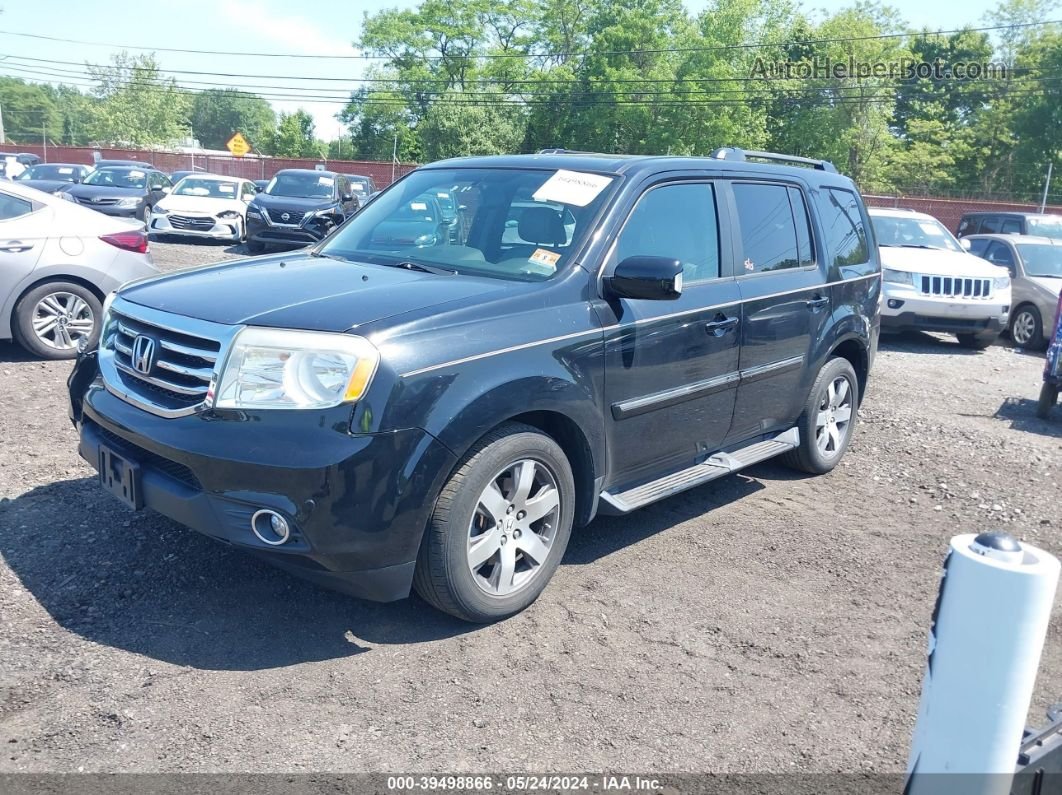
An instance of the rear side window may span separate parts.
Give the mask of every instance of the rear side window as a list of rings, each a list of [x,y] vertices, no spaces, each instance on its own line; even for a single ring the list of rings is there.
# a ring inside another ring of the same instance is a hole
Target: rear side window
[[[999,233],[1001,228],[1001,218],[998,216],[990,216],[984,218],[980,229],[980,233]]]
[[[986,249],[989,241],[982,239],[978,239],[970,241],[970,253],[980,257],[984,255]]]
[[[1007,219],[1002,222],[1001,233],[1006,234],[1021,234],[1021,224],[1019,220],[1015,219]]]
[[[811,263],[810,236],[806,209],[799,191],[782,185],[747,183],[734,183],[732,187],[738,216],[742,249],[738,273],[743,275],[805,266]]]
[[[33,208],[31,202],[18,197],[12,196],[4,193],[0,193],[0,221],[9,220],[29,214]]]
[[[844,189],[828,188],[823,191],[824,201],[820,202],[823,226],[828,255],[834,266],[851,266],[869,262],[870,256],[866,231],[862,218],[857,197],[853,192]]]
[[[653,188],[641,197],[628,219],[617,241],[615,259],[617,263],[631,256],[644,255],[673,258],[682,261],[684,283],[691,284],[717,278],[720,274],[719,241],[715,196],[712,185],[701,183],[667,185]]]

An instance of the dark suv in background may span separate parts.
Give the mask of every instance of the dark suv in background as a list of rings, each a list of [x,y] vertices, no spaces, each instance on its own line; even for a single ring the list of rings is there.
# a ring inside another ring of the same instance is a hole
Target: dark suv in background
[[[102,485],[132,508],[147,507],[317,581],[369,599],[394,600],[414,589],[431,604],[466,620],[492,621],[521,610],[537,598],[562,559],[572,529],[600,513],[623,514],[775,456],[803,472],[826,473],[836,466],[850,443],[879,335],[880,266],[868,219],[856,187],[826,162],[725,149],[708,158],[600,156],[564,153],[443,160],[404,176],[321,244],[308,251],[236,261],[136,282],[108,299],[100,348],[83,352],[70,379],[71,414],[80,431],[80,454],[99,469]],[[439,193],[453,197],[457,224],[440,215]]]
[[[1062,215],[1021,212],[983,211],[967,213],[962,216],[957,231],[958,238],[976,234],[1011,234],[1039,236],[1062,240]]]
[[[359,209],[359,202],[353,191],[349,177],[335,172],[299,169],[286,169],[278,172],[247,207],[247,249],[253,253],[260,253],[270,246],[302,246],[320,241],[337,226]]]

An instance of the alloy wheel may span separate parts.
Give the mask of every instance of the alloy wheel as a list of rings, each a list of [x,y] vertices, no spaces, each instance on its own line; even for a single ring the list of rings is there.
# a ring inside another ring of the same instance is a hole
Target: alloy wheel
[[[1030,342],[1035,333],[1036,323],[1035,319],[1030,311],[1026,309],[1018,313],[1014,318],[1011,329],[1011,336],[1014,343],[1020,346],[1025,346]]]
[[[530,459],[521,459],[507,466],[493,477],[479,497],[469,529],[467,545],[467,563],[477,586],[488,595],[499,597],[508,596],[526,587],[537,575],[550,554],[561,513],[560,493],[554,473],[542,462]]]
[[[832,380],[824,392],[816,418],[816,444],[821,455],[830,458],[840,453],[849,430],[852,417],[854,391],[847,377],[841,375]]]
[[[32,328],[37,338],[44,344],[56,350],[69,350],[75,348],[81,339],[90,337],[94,329],[95,321],[92,309],[81,297],[69,292],[55,292],[43,296],[34,308],[32,318]]]

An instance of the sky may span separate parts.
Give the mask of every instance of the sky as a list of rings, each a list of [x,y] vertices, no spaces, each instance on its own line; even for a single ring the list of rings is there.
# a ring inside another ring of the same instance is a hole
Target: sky
[[[32,70],[83,70],[84,63],[106,63],[121,47],[38,40],[9,34],[31,34],[124,46],[132,54],[162,47],[199,50],[339,56],[357,55],[351,43],[358,37],[363,17],[384,8],[412,8],[418,0],[363,0],[351,3],[311,4],[277,0],[165,0],[152,2],[117,0],[0,0],[0,74],[33,80],[59,82],[59,77],[32,74]],[[253,84],[270,87],[270,93],[290,94],[292,98],[273,102],[274,110],[290,112],[302,106],[314,116],[319,139],[334,140],[341,132],[335,116],[367,63],[363,60],[280,58],[247,55],[221,56],[158,51],[156,56],[164,69],[207,72],[202,76],[178,75],[181,82],[196,81],[253,89]],[[993,3],[988,0],[893,0],[891,4],[911,28],[949,29],[980,24]],[[313,102],[295,87],[294,77],[351,78],[351,85],[341,81],[321,83],[324,100]],[[828,4],[804,3],[805,11],[851,6],[853,2]],[[685,0],[692,13],[703,9],[709,0]],[[257,81],[224,77],[225,73],[262,75]],[[17,61],[18,57],[40,59],[51,63]],[[291,86],[291,91],[278,91],[278,86]]]

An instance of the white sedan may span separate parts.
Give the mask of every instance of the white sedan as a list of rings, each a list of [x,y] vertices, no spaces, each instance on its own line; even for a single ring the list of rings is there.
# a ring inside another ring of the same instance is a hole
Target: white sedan
[[[239,242],[246,238],[246,217],[247,205],[259,190],[252,181],[246,179],[205,174],[188,175],[180,180],[169,194],[154,206],[148,222],[148,232],[161,236],[176,235]]]
[[[54,195],[12,182],[1,182],[0,187],[0,340],[15,338],[27,351],[41,358],[56,359],[74,358],[80,343],[92,349],[100,336],[104,298],[127,281],[157,274],[148,251],[148,240],[140,222],[109,216]]]

